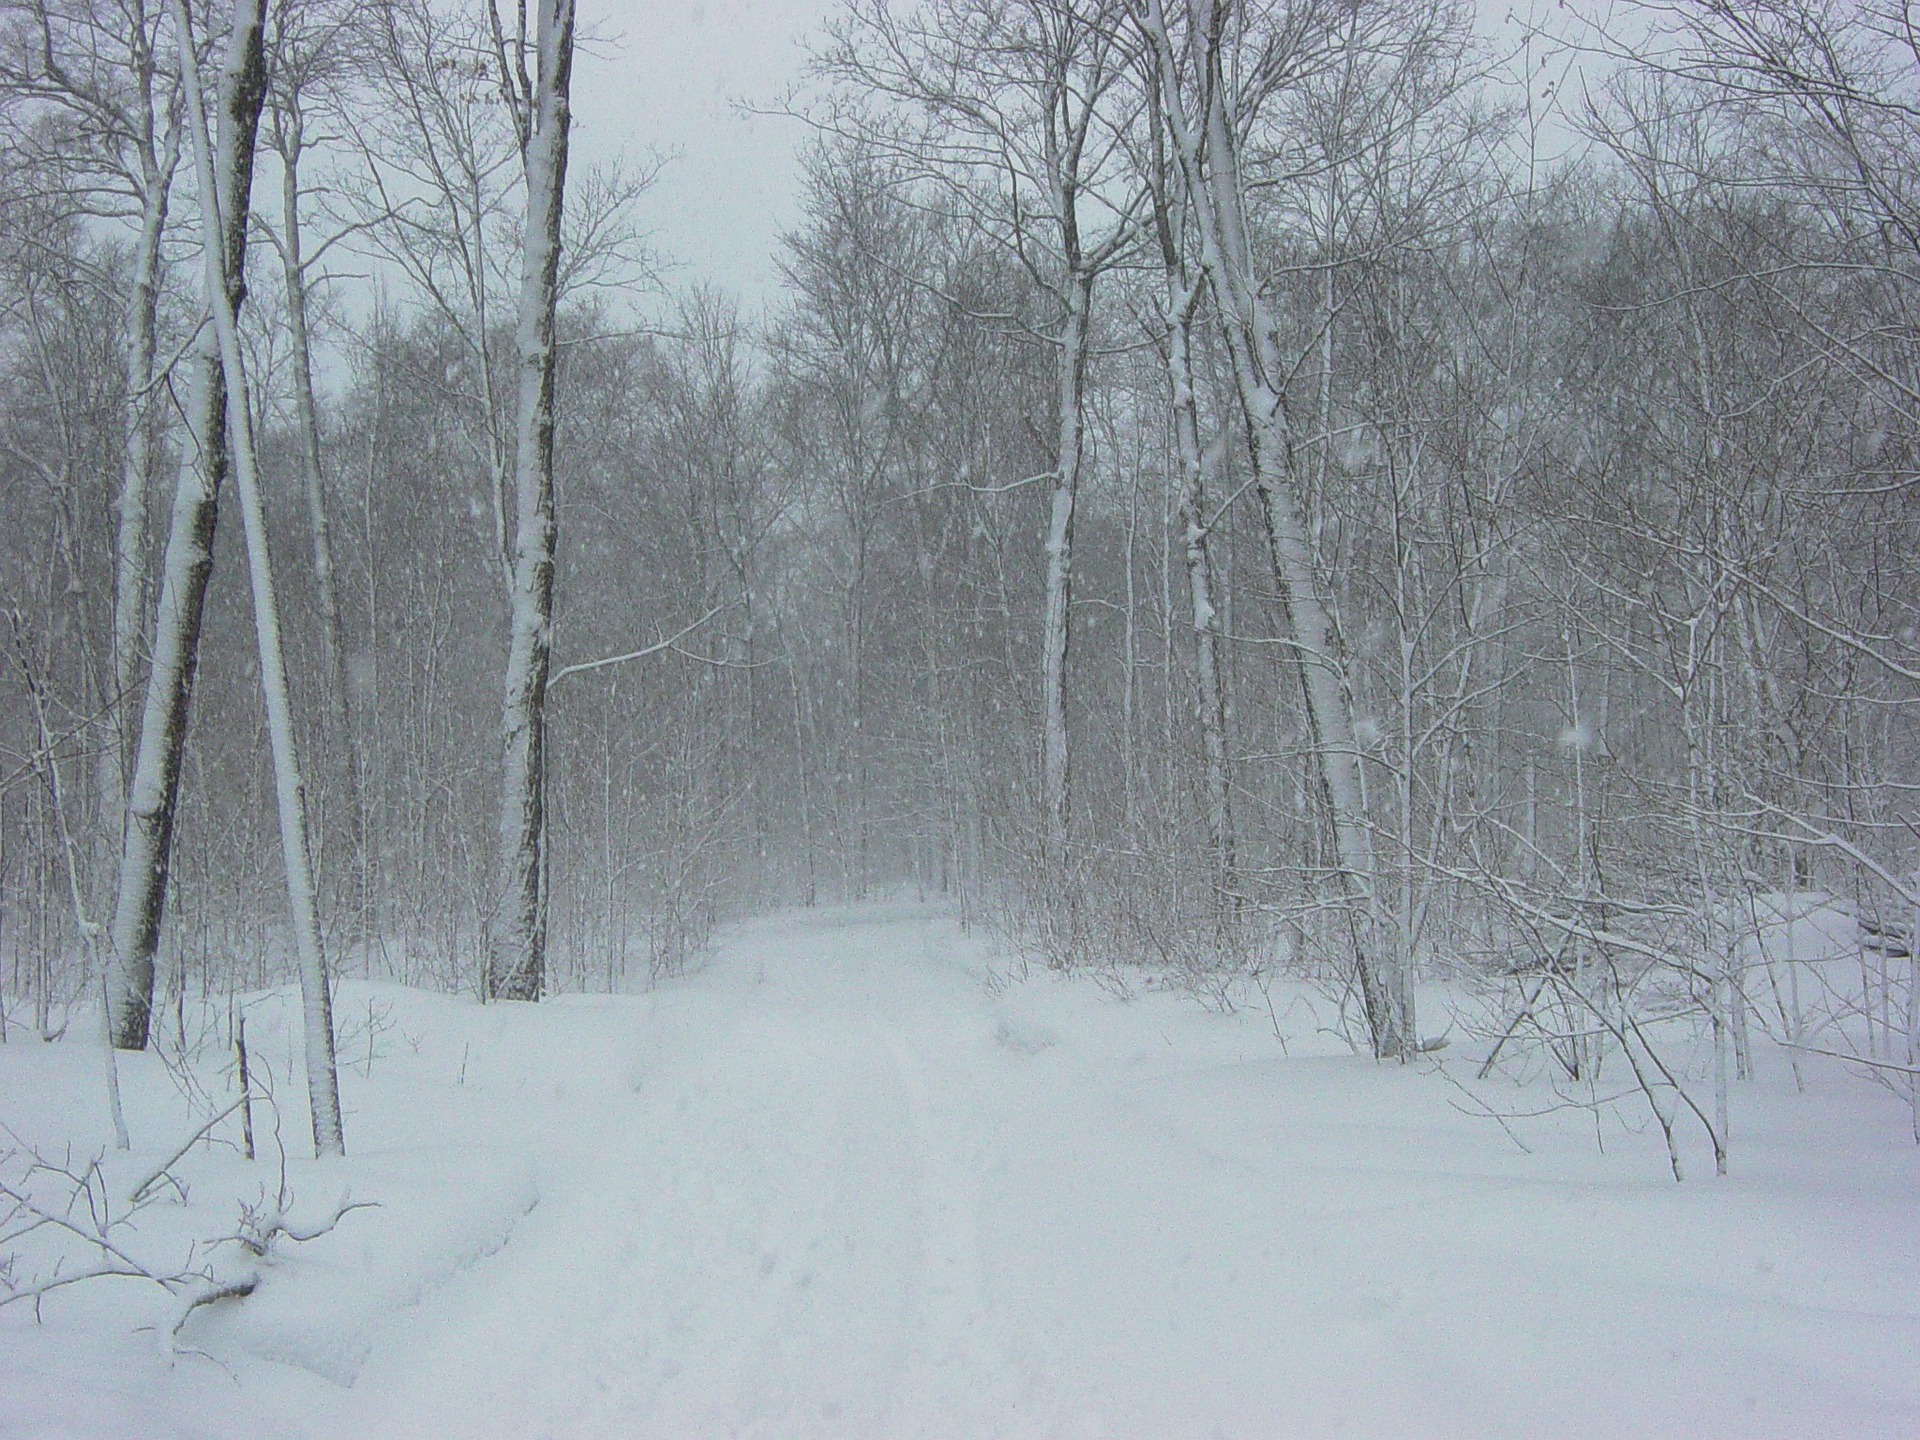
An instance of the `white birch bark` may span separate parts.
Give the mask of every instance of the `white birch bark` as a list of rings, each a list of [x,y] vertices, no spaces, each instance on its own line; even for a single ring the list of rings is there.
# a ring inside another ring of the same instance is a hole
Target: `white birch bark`
[[[87,193],[103,182],[111,196],[123,185],[135,208],[126,292],[115,337],[121,378],[118,472],[114,480],[111,612],[101,702],[92,727],[94,811],[87,843],[89,898],[110,909],[137,719],[135,695],[148,615],[148,500],[162,405],[155,376],[159,295],[166,267],[162,250],[179,150],[177,91],[158,54],[159,14],[143,0],[122,0],[112,5],[8,5],[15,51],[0,58],[0,85],[15,95],[34,94],[79,123],[77,129],[52,128],[32,144],[52,146],[41,155],[63,169],[77,162]],[[62,445],[70,461],[82,458],[77,446]]]
[[[123,454],[115,507],[115,540],[108,740],[98,757],[100,830],[103,844],[117,848],[123,834],[128,775],[135,745],[132,703],[145,634],[148,596],[149,503],[157,411],[156,380],[158,305],[162,266],[162,248],[178,151],[178,130],[170,127],[160,148],[144,137],[140,155],[143,185],[141,222],[133,250],[131,284],[123,317],[122,350],[124,394],[122,402]]]
[[[113,961],[108,1003],[113,1044],[122,1049],[143,1049],[147,1042],[154,982],[154,965],[167,891],[180,770],[195,673],[204,598],[211,571],[219,489],[224,479],[224,381],[217,358],[195,345],[193,397],[199,455],[183,462],[176,485],[156,612],[152,656],[133,770],[129,785],[112,929]]]
[[[1066,707],[1066,675],[1070,643],[1071,572],[1073,524],[1084,450],[1084,401],[1093,277],[1079,267],[1069,245],[1068,273],[1063,289],[1066,309],[1058,336],[1058,431],[1056,470],[1045,545],[1046,560],[1042,644],[1043,700],[1043,795],[1047,860],[1058,874],[1068,865],[1071,828],[1070,748]]]
[[[140,1049],[146,1046],[152,1005],[154,965],[167,894],[180,771],[194,685],[205,596],[211,573],[219,496],[229,465],[226,380],[217,334],[209,324],[193,344],[193,411],[197,453],[182,464],[176,485],[156,607],[151,660],[127,799],[111,932],[113,956],[107,1000],[110,1032],[117,1048]],[[264,92],[264,59],[256,36],[253,44],[229,46],[222,75],[217,123],[219,152],[232,162],[222,167],[221,180],[231,188],[217,207],[226,227],[219,252],[226,258],[222,290],[229,313],[237,314],[245,296],[244,265],[255,139]]]
[[[229,227],[223,205],[245,209],[252,168],[251,154],[242,155],[237,127],[223,127],[217,164],[202,123],[197,79],[189,68],[184,74],[191,138],[199,184],[207,305],[226,377],[228,434],[245,535],[265,712],[273,764],[281,846],[303,997],[304,1053],[315,1155],[336,1157],[344,1152],[328,976],[322,943],[292,710],[251,421],[247,381],[228,276],[234,268],[224,253],[226,243],[245,243],[245,231]],[[252,110],[258,116],[265,76],[262,34],[267,0],[234,0],[222,97],[223,113],[240,87],[253,86]],[[191,49],[190,29],[184,0],[172,0],[182,51]],[[248,130],[245,149],[251,152],[253,134]]]
[[[272,134],[282,171],[282,223],[280,235],[303,484],[306,498],[333,723],[341,746],[340,759],[349,828],[353,880],[352,935],[364,935],[372,898],[363,792],[364,759],[357,728],[346,657],[342,611],[337,592],[327,511],[318,411],[312,375],[309,299],[302,233],[300,167],[305,147],[305,123],[297,95],[276,106]]]
[[[535,74],[530,83],[524,69],[525,36],[511,55],[494,17],[504,80],[516,101],[526,183],[521,286],[517,320],[518,386],[510,637],[502,725],[503,763],[494,908],[489,924],[486,993],[495,998],[538,1000],[543,988],[547,915],[544,890],[545,800],[545,703],[550,661],[555,540],[553,469],[555,362],[554,334],[570,110],[570,84],[575,18],[574,0],[535,0]]]
[[[1203,267],[1218,304],[1236,391],[1244,414],[1275,577],[1287,616],[1303,688],[1310,743],[1333,830],[1333,874],[1350,918],[1355,967],[1376,1056],[1405,1058],[1415,1047],[1411,976],[1385,952],[1377,912],[1377,878],[1361,783],[1348,677],[1311,539],[1292,449],[1284,366],[1279,354],[1276,327],[1260,287],[1247,226],[1234,129],[1225,88],[1227,15],[1220,0],[1192,0],[1187,53],[1195,95],[1190,106],[1160,0],[1145,0],[1141,21],[1153,58],[1163,114],[1200,243]]]
[[[1153,179],[1155,224],[1161,251],[1164,284],[1162,360],[1167,372],[1176,457],[1180,472],[1179,507],[1194,645],[1196,712],[1202,738],[1210,878],[1220,939],[1231,946],[1236,917],[1238,882],[1231,804],[1231,776],[1226,737],[1226,706],[1219,665],[1215,575],[1206,510],[1206,469],[1192,365],[1193,328],[1202,289],[1183,254],[1185,209],[1168,184],[1163,147],[1156,144]],[[1156,129],[1162,130],[1157,94],[1151,101]]]

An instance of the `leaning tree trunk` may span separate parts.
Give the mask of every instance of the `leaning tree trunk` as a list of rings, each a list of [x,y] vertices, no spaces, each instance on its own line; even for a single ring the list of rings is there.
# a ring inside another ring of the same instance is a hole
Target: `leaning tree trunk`
[[[217,333],[208,325],[195,342],[193,405],[198,455],[179,472],[163,563],[145,701],[129,790],[112,930],[113,970],[107,1001],[112,1042],[121,1049],[142,1049],[147,1042],[154,984],[154,962],[166,902],[181,764],[196,672],[205,596],[211,572],[220,491],[229,467],[227,383]],[[255,138],[265,91],[266,70],[260,27],[264,5],[238,0],[220,86],[217,145],[224,162],[219,175],[224,304],[236,316],[245,298],[244,268]]]
[[[1378,916],[1377,877],[1361,790],[1357,749],[1346,669],[1312,547],[1291,463],[1291,441],[1280,397],[1244,373],[1251,367],[1235,356],[1236,380],[1247,412],[1256,478],[1276,580],[1290,626],[1304,696],[1310,748],[1315,757],[1335,841],[1335,877],[1349,920],[1355,965],[1376,1056],[1403,1058],[1412,1053],[1413,999],[1408,974],[1389,952]]]
[[[517,337],[519,371],[516,428],[516,529],[513,549],[510,640],[502,726],[503,764],[494,909],[490,923],[485,991],[494,998],[538,1000],[543,987],[547,920],[543,857],[545,838],[545,706],[550,657],[555,540],[553,473],[555,354],[554,335],[570,108],[569,90],[574,37],[575,0],[537,0],[536,80],[521,122],[527,192]]]
[[[235,310],[224,281],[230,267],[221,247],[244,238],[225,226],[222,203],[244,207],[242,184],[251,175],[251,157],[239,155],[231,128],[223,129],[217,164],[201,121],[197,78],[188,67],[183,76],[200,192],[208,307],[227,380],[228,433],[246,540],[264,706],[274,773],[284,867],[301,982],[312,1139],[317,1156],[340,1155],[344,1150],[328,978],[322,943],[292,709],[253,434],[247,384]],[[266,0],[235,0],[228,52],[261,50]],[[192,53],[185,0],[173,0],[182,54]],[[255,71],[264,79],[264,64]]]
[[[1225,83],[1223,11],[1189,33],[1191,75],[1199,94],[1190,112],[1183,97],[1180,70],[1159,0],[1146,0],[1142,21],[1153,59],[1163,115],[1199,236],[1203,267],[1220,310],[1231,370],[1246,425],[1277,587],[1286,613],[1304,696],[1310,743],[1334,837],[1334,876],[1350,922],[1355,966],[1376,1056],[1405,1058],[1415,1050],[1412,977],[1382,943],[1375,865],[1361,788],[1349,679],[1308,526],[1295,464],[1276,329],[1255,270]]]
[[[1349,918],[1355,965],[1376,1056],[1403,1058],[1412,1053],[1414,1017],[1410,978],[1389,954],[1378,916],[1377,877],[1361,787],[1349,678],[1310,534],[1293,461],[1292,443],[1272,322],[1251,277],[1251,263],[1237,211],[1219,215],[1229,197],[1237,204],[1239,191],[1225,153],[1224,113],[1216,102],[1209,124],[1209,176],[1216,204],[1215,222],[1232,226],[1223,243],[1206,247],[1220,255],[1210,272],[1232,302],[1226,329],[1230,362],[1246,422],[1276,582],[1288,618],[1303,692],[1311,753],[1315,758],[1335,843],[1335,879]]]

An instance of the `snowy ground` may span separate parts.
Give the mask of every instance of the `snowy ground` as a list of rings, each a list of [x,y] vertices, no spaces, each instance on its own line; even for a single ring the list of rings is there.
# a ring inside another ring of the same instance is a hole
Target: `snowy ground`
[[[1089,981],[988,984],[990,951],[940,918],[897,908],[781,918],[739,930],[701,973],[647,995],[497,1007],[350,983],[340,999],[349,1160],[287,1166],[298,1210],[329,1209],[343,1190],[380,1203],[276,1261],[257,1295],[199,1313],[181,1337],[204,1355],[168,1359],[153,1331],[164,1301],[129,1282],[98,1282],[49,1301],[39,1326],[21,1306],[0,1313],[0,1436],[514,1437],[1188,1437],[1911,1436],[1920,1426],[1920,1163],[1894,1101],[1829,1068],[1800,1096],[1775,1077],[1741,1090],[1733,1179],[1672,1184],[1656,1136],[1569,1111],[1510,1122],[1529,1154],[1432,1072],[1372,1065],[1318,1029],[1310,994],[1274,991],[1285,1051],[1263,1005],[1224,1015],[1162,992],[1122,1002]],[[32,1143],[101,1144],[96,1051],[17,1040],[0,1050],[0,1117]],[[276,1167],[203,1146],[179,1167],[192,1199],[150,1209],[146,1241],[231,1225],[231,1200],[274,1187]],[[127,1066],[130,1120],[150,1165],[190,1128],[188,1103],[152,1056]],[[249,1024],[274,1074],[291,1074],[284,1004],[261,999]],[[296,1151],[306,1116],[290,1105],[282,1130]],[[1516,1112],[1544,1097],[1507,1089]]]

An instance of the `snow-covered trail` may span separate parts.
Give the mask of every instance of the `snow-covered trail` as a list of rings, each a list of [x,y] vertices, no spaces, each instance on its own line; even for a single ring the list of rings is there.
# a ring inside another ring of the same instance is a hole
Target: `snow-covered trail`
[[[490,1007],[386,987],[344,987],[349,1160],[290,1167],[303,1203],[325,1205],[343,1182],[381,1205],[278,1261],[259,1294],[196,1320],[186,1338],[221,1361],[159,1362],[114,1300],[77,1298],[40,1328],[0,1311],[0,1435],[46,1435],[183,1440],[243,1433],[297,1440],[663,1440],[1322,1437],[1910,1436],[1920,1425],[1920,1165],[1890,1098],[1880,1114],[1849,1079],[1801,1097],[1770,1081],[1743,1092],[1734,1179],[1671,1184],[1656,1135],[1593,1117],[1575,1110],[1510,1121],[1526,1152],[1431,1070],[1375,1066],[1325,1029],[1326,1003],[1299,986],[1227,1015],[1164,991],[1120,1001],[1087,979],[990,983],[991,948],[938,916],[897,907],[786,916],[740,928],[699,973],[646,994]],[[253,1186],[253,1172],[209,1154],[204,1185]],[[71,1062],[47,1046],[0,1059]],[[1515,1112],[1552,1097],[1515,1090]],[[166,1133],[135,1106],[140,1133]]]
[[[927,949],[925,928],[891,926],[770,933],[629,1017],[635,1053],[624,1103],[606,1105],[561,1185],[554,1183],[499,1257],[431,1302],[427,1345],[380,1355],[356,1382],[370,1432],[399,1434],[430,1415],[460,1416],[461,1433],[531,1436],[911,1433],[914,1415],[932,1416],[946,1434],[998,1370],[971,1352],[979,1331],[979,1107],[960,1114],[934,1097],[970,1088],[981,1106],[1009,1103],[967,1084],[966,1032],[984,1000],[974,980]]]
[[[1373,1066],[1321,1036],[1313,1054],[1280,1055],[1265,1017],[1212,1015],[1182,996],[1115,1002],[1090,985],[1037,980],[994,997],[983,984],[985,950],[942,921],[882,911],[768,922],[743,930],[702,975],[636,1003],[575,1010],[606,1030],[608,1085],[569,1102],[576,1130],[541,1180],[542,1199],[499,1253],[438,1289],[377,1348],[345,1407],[352,1434],[547,1437],[1575,1435],[1910,1433],[1920,1388],[1900,1376],[1920,1330],[1912,1172],[1890,1176],[1884,1205],[1822,1215],[1789,1185],[1672,1187],[1650,1155],[1603,1159],[1585,1138],[1524,1156],[1490,1122],[1461,1115],[1433,1077]]]

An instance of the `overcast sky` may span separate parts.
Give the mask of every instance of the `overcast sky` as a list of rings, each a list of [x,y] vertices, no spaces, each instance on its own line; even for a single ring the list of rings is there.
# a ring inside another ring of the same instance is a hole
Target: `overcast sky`
[[[645,201],[643,214],[663,255],[682,264],[670,279],[710,279],[730,287],[751,305],[771,299],[778,283],[774,260],[779,235],[795,221],[795,152],[804,128],[791,121],[741,115],[733,101],[773,102],[799,77],[804,61],[803,36],[817,29],[833,7],[833,0],[580,0],[582,30],[601,37],[577,57],[574,102],[578,154],[595,159],[624,148],[636,155],[649,146],[677,154]]]
[[[806,133],[796,121],[739,114],[735,100],[771,104],[802,76],[806,41],[836,8],[835,0],[579,0],[582,31],[597,38],[577,56],[574,98],[577,154],[588,160],[626,150],[637,157],[650,146],[679,156],[665,169],[642,209],[658,250],[677,265],[669,280],[707,279],[729,288],[750,307],[776,298],[778,238],[797,221],[795,154]],[[1520,30],[1514,11],[1552,14],[1554,0],[1477,0],[1482,31],[1502,47],[1516,43]],[[1579,10],[1607,9],[1609,0],[1573,0]]]

